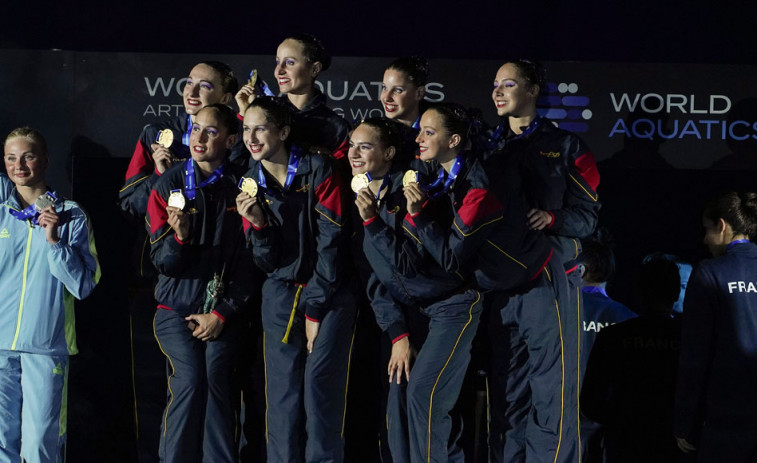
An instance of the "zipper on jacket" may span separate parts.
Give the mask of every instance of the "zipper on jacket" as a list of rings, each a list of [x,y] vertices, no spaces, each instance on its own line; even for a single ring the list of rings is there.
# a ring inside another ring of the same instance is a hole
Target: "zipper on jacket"
[[[23,310],[27,280],[28,268],[31,246],[33,227],[29,221],[29,231],[27,241],[24,263],[22,286],[19,308],[16,328],[11,350],[15,350],[20,331],[21,321]]]

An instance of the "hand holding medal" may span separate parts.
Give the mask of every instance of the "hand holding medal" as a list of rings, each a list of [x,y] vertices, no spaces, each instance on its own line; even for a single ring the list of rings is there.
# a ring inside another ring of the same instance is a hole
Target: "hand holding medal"
[[[237,212],[244,218],[257,228],[262,228],[267,224],[265,214],[261,207],[257,197],[258,189],[258,184],[254,179],[250,178],[242,177],[238,185],[240,190],[239,194],[236,198]]]
[[[172,166],[175,160],[170,148],[174,140],[173,132],[169,129],[163,129],[158,134],[156,138],[156,143],[152,144],[151,147],[153,151],[153,160],[157,169],[160,174],[164,173],[168,168]]]
[[[426,200],[426,192],[422,189],[418,179],[418,172],[413,170],[407,170],[403,177],[403,189],[406,200],[407,212],[411,215],[415,215],[421,211],[422,207]]]
[[[182,211],[186,205],[186,200],[180,189],[172,190],[167,201],[167,206],[166,210],[168,214],[168,223],[174,231],[178,240],[181,241],[185,241],[189,235],[189,216]]]
[[[365,174],[356,174],[353,178],[351,182],[351,188],[353,192],[357,193],[361,190],[369,187],[370,181],[369,177]]]
[[[54,208],[54,204],[55,198],[48,193],[44,193],[34,202],[34,208],[39,214],[37,218],[37,223],[44,228],[47,241],[51,244],[54,244],[60,241],[57,231],[59,218]]]

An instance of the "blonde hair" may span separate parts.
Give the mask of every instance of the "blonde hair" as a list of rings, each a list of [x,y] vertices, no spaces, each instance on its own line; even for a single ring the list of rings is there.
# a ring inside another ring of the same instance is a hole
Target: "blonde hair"
[[[48,154],[47,144],[45,139],[41,132],[27,126],[14,129],[5,139],[4,146],[12,139],[21,137],[34,144],[39,147],[44,155]]]

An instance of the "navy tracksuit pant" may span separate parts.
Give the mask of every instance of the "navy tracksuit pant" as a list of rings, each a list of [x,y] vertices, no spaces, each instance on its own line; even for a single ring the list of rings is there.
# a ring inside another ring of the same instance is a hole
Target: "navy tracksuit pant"
[[[218,339],[210,342],[204,342],[194,338],[183,316],[172,310],[157,309],[154,320],[154,332],[160,348],[167,358],[168,382],[168,399],[161,426],[159,453],[161,462],[189,463],[198,462],[216,463],[237,461],[235,441],[235,418],[233,404],[232,376],[236,360],[237,335],[233,321],[226,324]]]
[[[402,435],[399,420],[401,420],[400,400],[390,391],[389,422],[389,437],[394,461],[404,461],[404,454],[396,455],[395,448],[403,450],[405,436],[409,436],[408,452],[412,463],[446,463],[450,461],[448,442],[452,426],[449,412],[456,403],[470,359],[470,348],[475,335],[483,305],[482,294],[474,290],[469,290],[421,309],[430,319],[427,337],[412,368],[406,391],[407,421],[407,434]]]
[[[345,288],[338,289],[332,298],[332,306],[322,320],[312,353],[307,353],[304,314],[295,307],[304,286],[270,278],[263,284],[262,319],[264,334],[264,357],[266,376],[266,398],[267,404],[266,421],[267,453],[268,463],[330,462],[339,463],[343,461],[344,437],[344,422],[350,353],[353,340],[356,307],[352,294]]]
[[[490,318],[489,332],[491,355],[488,383],[490,414],[490,462],[554,462],[561,443],[561,430],[566,400],[566,366],[564,352],[567,341],[564,337],[566,322],[572,326],[568,298],[568,283],[561,264],[550,263],[536,280],[517,294],[493,293],[487,301]]]

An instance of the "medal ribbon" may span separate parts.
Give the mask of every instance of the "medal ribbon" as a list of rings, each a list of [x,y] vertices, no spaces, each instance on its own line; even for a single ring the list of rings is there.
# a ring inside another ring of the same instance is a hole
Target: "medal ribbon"
[[[189,141],[192,128],[192,124],[191,117],[190,115],[187,115],[187,129],[185,133],[183,134],[182,139],[182,144],[185,146],[189,147]]]
[[[39,211],[36,209],[35,204],[32,204],[20,211],[12,209],[8,212],[18,220],[25,220],[32,219],[32,223],[35,225],[39,225],[37,219],[39,215]],[[50,196],[53,200],[57,200],[57,197],[51,192],[45,193]]]
[[[414,129],[420,129],[420,116],[419,116],[412,125],[411,127]]]
[[[535,118],[524,131],[520,134],[513,137],[512,139],[519,139],[527,136],[533,132],[542,124],[544,120],[541,116],[537,114]]]
[[[222,163],[208,178],[195,187],[194,166],[194,162],[192,158],[186,160],[185,179],[185,194],[189,200],[194,200],[196,195],[196,189],[202,188],[215,182],[224,176],[224,169],[225,163]]]
[[[291,186],[295,177],[300,160],[302,156],[302,151],[300,147],[293,145],[291,151],[288,163],[286,179],[282,189],[282,193],[286,193]],[[258,173],[258,184],[267,194],[271,194],[268,188],[263,170],[262,163]]]
[[[751,241],[748,239],[738,239],[731,242],[727,245],[727,249],[730,249],[736,245],[739,244],[749,243]]]
[[[376,201],[379,201],[381,194],[382,190],[386,188],[388,185],[388,179],[389,175],[387,174],[382,178],[382,182],[377,193],[376,194],[376,198],[375,196]],[[370,173],[366,172],[365,174],[369,182],[370,183],[373,179]]]
[[[441,167],[438,177],[432,184],[424,188],[428,190],[436,188],[440,186],[444,181],[443,187],[441,190],[429,196],[432,198],[436,197],[448,191],[451,186],[462,169],[464,163],[465,153],[460,153],[457,157],[448,175],[447,176],[445,170]],[[445,181],[445,174],[447,179]]]

